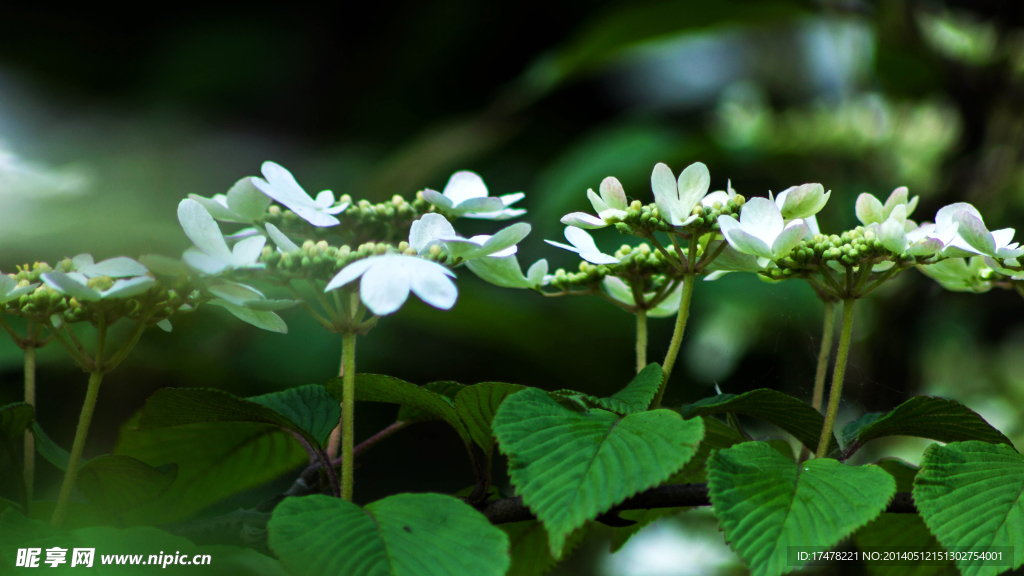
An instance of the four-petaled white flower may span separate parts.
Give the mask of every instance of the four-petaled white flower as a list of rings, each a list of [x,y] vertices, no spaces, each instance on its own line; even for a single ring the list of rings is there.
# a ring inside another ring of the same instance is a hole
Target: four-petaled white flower
[[[915,196],[908,201],[908,187],[902,186],[895,189],[889,196],[884,205],[874,196],[865,192],[858,196],[855,207],[855,212],[858,219],[865,227],[873,224],[881,224],[889,219],[896,207],[902,205],[905,211],[905,218],[909,217],[918,205],[919,197]]]
[[[686,226],[695,220],[697,216],[691,214],[693,210],[707,194],[710,186],[710,175],[706,166],[700,162],[695,162],[682,171],[677,181],[669,167],[663,163],[658,163],[652,173],[651,182],[656,204],[660,213],[661,218],[673,226]]]
[[[406,301],[411,290],[425,302],[437,308],[447,310],[454,305],[458,295],[456,286],[451,280],[455,275],[444,266],[416,256],[393,254],[386,254],[358,260],[342,269],[326,286],[325,292],[339,288],[361,277],[359,291],[361,300],[371,312],[379,316],[388,315],[398,310]]]
[[[32,292],[39,284],[35,283],[28,284],[24,286],[19,286],[20,282],[15,278],[6,274],[0,273],[0,305],[18,298],[25,294]]]
[[[772,260],[780,259],[786,256],[801,242],[808,231],[807,225],[803,219],[795,219],[786,224],[780,209],[776,203],[765,198],[754,198],[744,204],[739,221],[728,215],[719,216],[718,221],[721,233],[733,248],[740,252]]]
[[[468,238],[459,237],[450,222],[441,214],[426,214],[410,226],[409,245],[421,255],[428,253],[433,245],[439,245],[445,248],[450,256],[466,261],[488,256],[493,257],[502,257],[514,255],[517,251],[517,244],[531,232],[531,226],[526,223],[518,223],[503,229],[493,235],[479,235]]]
[[[716,202],[723,206],[736,197],[736,193],[731,184],[731,179],[727,183],[727,188],[723,192],[722,190],[709,193],[700,201],[701,205],[705,208],[709,209],[713,209]]]
[[[589,262],[597,265],[606,264],[617,264],[620,260],[613,256],[602,253],[597,247],[592,237],[584,230],[574,226],[568,226],[565,230],[564,235],[572,246],[553,241],[545,240],[548,244],[574,252],[578,253],[580,257]]]
[[[335,216],[348,208],[349,203],[345,203],[335,206],[335,198],[333,192],[329,190],[324,190],[317,194],[315,200],[308,195],[288,170],[273,162],[267,161],[262,164],[261,169],[264,178],[252,177],[251,181],[254,186],[268,196],[291,210],[312,225],[318,227],[337,226],[340,222]]]
[[[623,220],[627,216],[628,202],[623,188],[619,180],[614,177],[607,177],[600,183],[600,197],[592,189],[588,190],[587,195],[598,217],[582,212],[569,213],[560,220],[564,224],[586,229],[599,229]]]
[[[100,276],[90,278],[80,272],[50,272],[42,274],[41,278],[47,286],[62,293],[75,298],[80,301],[98,301],[108,299],[115,299],[128,298],[144,293],[156,284],[156,279],[148,275],[129,278],[122,278],[115,281],[110,277]]]
[[[89,278],[104,276],[115,278],[122,278],[145,275],[149,272],[146,266],[129,257],[115,257],[96,263],[91,254],[79,254],[71,259],[73,272],[78,272]]]
[[[250,224],[264,215],[268,206],[272,203],[272,199],[254,186],[251,177],[241,179],[232,186],[226,194],[218,194],[209,199],[195,194],[189,194],[188,197],[202,204],[215,220],[224,222]]]
[[[683,284],[681,281],[677,287],[655,306],[647,310],[646,315],[650,317],[658,318],[674,316],[678,312],[681,301]],[[635,306],[635,300],[632,289],[620,278],[607,275],[603,281],[604,290],[613,298],[630,306]],[[644,298],[647,302],[656,295],[655,293],[645,293]]]
[[[470,171],[462,171],[452,174],[442,194],[429,188],[422,191],[423,197],[443,213],[456,217],[462,217],[492,220],[505,220],[525,214],[525,209],[518,209],[508,207],[523,198],[524,194],[520,192],[496,197],[489,197],[488,189],[479,175]]]
[[[872,224],[876,229],[879,239],[886,248],[897,254],[911,256],[926,256],[941,252],[952,243],[957,234],[958,226],[957,222],[947,222],[940,226],[935,224],[927,223],[917,226],[914,222],[907,219],[907,208],[905,204],[897,204],[884,222],[880,225]]]
[[[1024,248],[1019,247],[1018,243],[1013,241],[1015,229],[1007,228],[990,232],[985,225],[980,212],[969,203],[955,203],[940,209],[936,215],[936,225],[955,223],[959,224],[957,234],[951,245],[944,254],[957,257],[966,257],[977,254],[1000,258],[1015,258],[1024,254]]]
[[[982,277],[990,270],[981,256],[974,256],[969,259],[961,258],[948,258],[933,264],[919,265],[918,268],[922,273],[931,278],[950,291],[982,293],[990,290],[993,286]]]
[[[178,213],[179,221],[185,233],[195,245],[184,252],[183,259],[187,265],[205,274],[215,275],[227,269],[248,268],[260,268],[265,266],[257,261],[267,238],[261,236],[253,236],[237,242],[230,250],[215,220],[201,204],[192,199],[186,199],[179,202]]]
[[[494,285],[507,288],[523,288],[536,289],[547,284],[551,278],[548,274],[548,264],[545,258],[540,260],[531,265],[525,276],[515,255],[499,256],[473,259],[466,263],[467,267],[480,278]]]

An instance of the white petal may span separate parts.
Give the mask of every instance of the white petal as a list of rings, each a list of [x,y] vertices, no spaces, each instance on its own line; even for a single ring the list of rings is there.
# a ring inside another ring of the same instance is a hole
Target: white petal
[[[345,211],[349,207],[350,203],[349,202],[345,202],[335,206],[321,209],[321,211],[331,215],[336,215],[341,213]]]
[[[420,254],[427,252],[433,244],[438,244],[442,239],[458,237],[452,225],[444,216],[434,213],[428,213],[412,223],[409,235],[409,245]]]
[[[561,219],[561,223],[569,226],[573,226],[584,229],[600,229],[609,226],[604,220],[583,212],[575,212],[567,215]]]
[[[188,273],[188,269],[183,264],[180,259],[175,259],[160,255],[148,254],[140,257],[139,260],[152,272],[159,275],[176,276]]]
[[[991,255],[995,254],[996,250],[996,243],[992,234],[988,231],[980,217],[965,210],[954,213],[953,218],[959,225],[958,233],[963,240],[970,246],[982,254]]]
[[[370,257],[350,263],[338,273],[326,286],[325,292],[339,288],[353,281],[366,272],[380,257]]]
[[[955,222],[954,215],[958,212],[965,211],[976,216],[981,219],[981,214],[971,204],[961,202],[948,205],[940,209],[936,214],[935,224],[940,228],[951,224]]]
[[[659,318],[668,317],[677,314],[680,306],[683,286],[683,282],[680,282],[676,289],[670,293],[656,306],[647,311],[648,317]],[[711,273],[712,275],[717,274],[720,276],[726,273],[725,271]]]
[[[169,319],[164,318],[155,325],[166,332],[172,332],[173,327]]]
[[[760,239],[767,245],[771,245],[784,228],[784,221],[780,211],[774,202],[763,198],[753,198],[744,205],[741,212],[739,221],[743,231]]]
[[[258,235],[262,235],[261,231],[254,227],[249,227],[238,230],[237,232],[224,236],[225,241],[235,242]]]
[[[701,205],[707,208],[712,208],[715,202],[719,202],[723,207],[727,204],[730,198],[727,192],[721,191],[717,191],[709,194],[701,200]]]
[[[678,179],[678,188],[680,215],[687,214],[693,209],[708,192],[710,185],[710,175],[706,165],[700,162],[695,162],[682,171]]]
[[[312,225],[318,227],[331,227],[340,224],[339,220],[330,214],[317,208],[300,205],[296,205],[290,207],[296,214]]]
[[[454,204],[452,201],[438,192],[430,189],[426,189],[421,192],[425,200],[438,207],[444,209],[449,209],[453,208]]]
[[[106,299],[129,298],[144,293],[157,283],[155,279],[149,276],[141,276],[134,278],[117,280],[110,289],[102,292],[102,298]]]
[[[632,290],[624,281],[617,277],[610,276],[606,276],[602,283],[605,290],[610,296],[616,300],[631,306],[635,304],[635,300],[633,296]]]
[[[235,244],[233,248],[233,262],[235,266],[249,266],[256,263],[266,242],[266,238],[262,236],[255,236],[241,241]]]
[[[517,202],[525,197],[525,193],[520,192],[498,196],[506,207],[511,205]]]
[[[600,252],[590,234],[579,228],[572,226],[567,226],[564,232],[566,239],[581,252]]]
[[[529,223],[522,222],[507,227],[501,230],[491,237],[481,246],[479,255],[496,254],[507,249],[513,247],[525,238],[531,232],[531,227]]]
[[[400,256],[383,256],[369,268],[363,276],[360,286],[360,295],[363,303],[375,314],[381,316],[390,314],[398,310],[406,302],[411,286],[410,274]]]
[[[543,240],[547,243],[553,246],[561,248],[572,252],[579,253],[580,251],[577,247],[572,246],[557,242],[548,240]]]
[[[772,245],[772,251],[777,259],[785,257],[797,246],[803,241],[808,229],[806,223],[801,219],[791,221],[782,232],[777,236]]]
[[[609,208],[620,210],[626,210],[628,206],[627,198],[622,185],[616,177],[607,177],[602,182],[600,186],[600,191],[601,197]]]
[[[211,256],[193,247],[186,250],[182,257],[182,261],[189,267],[203,273],[213,275],[218,274],[230,266],[230,262]]]
[[[991,234],[998,248],[1007,246],[1012,242],[1015,231],[1013,228],[1008,228],[992,231]]]
[[[901,223],[894,219],[890,218],[881,224],[878,229],[879,239],[886,248],[897,254],[902,254],[907,250],[908,244],[908,238]]]
[[[203,206],[210,214],[214,218],[221,221],[230,222],[238,222],[240,218],[230,208],[214,199],[202,197],[196,194],[189,194],[188,198],[197,202]]]
[[[532,265],[529,268],[526,275],[532,286],[537,287],[541,286],[548,273],[549,267],[546,259],[540,259]]]
[[[42,273],[41,278],[46,285],[55,290],[62,293],[73,297],[80,301],[98,301],[102,298],[99,292],[88,287],[82,282],[67,274],[59,272]]]
[[[133,259],[126,257],[116,257],[99,262],[90,266],[84,266],[76,269],[88,277],[107,276],[113,278],[117,278],[139,276],[150,272],[146,267]]]
[[[581,258],[595,265],[610,264],[615,264],[619,263],[619,259],[615,257],[598,252],[588,252],[580,251],[579,253]]]
[[[249,223],[264,216],[268,207],[272,202],[271,198],[255,187],[252,182],[252,178],[246,177],[236,182],[226,194],[227,207],[244,222]]]
[[[210,304],[224,308],[237,318],[256,327],[273,332],[283,333],[287,333],[287,325],[275,312],[254,310],[240,306],[235,305],[220,299],[216,299],[208,303]]]
[[[419,267],[412,275],[411,290],[425,302],[439,309],[447,310],[453,307],[457,299],[458,293],[455,284],[444,272]],[[440,265],[427,261],[423,261],[427,263],[443,269]],[[489,257],[482,260],[489,260]]]
[[[261,300],[265,299],[263,293],[249,286],[238,283],[225,281],[208,287],[207,290],[212,294],[233,304],[244,306],[249,302],[255,300]]]
[[[452,201],[456,206],[469,199],[487,197],[488,191],[481,177],[476,173],[469,171],[461,171],[453,174],[450,178],[442,194]]]
[[[885,219],[884,215],[884,208],[881,202],[873,195],[866,193],[862,193],[857,198],[855,211],[858,219],[862,224],[866,226],[873,223],[880,223]]]
[[[599,214],[604,211],[612,209],[602,198],[591,189],[588,189],[587,196],[595,212]]]
[[[734,221],[731,217],[725,216],[720,216],[718,220],[724,237],[735,250],[742,253],[761,257],[765,258],[774,259],[774,254],[770,246],[761,239],[746,232],[738,225],[734,226],[730,224],[723,225],[723,221],[727,218]]]
[[[178,218],[181,225],[186,234],[199,250],[213,257],[226,261],[231,261],[231,253],[215,220],[203,206],[194,200],[186,199],[180,202],[178,208]]]
[[[658,163],[652,171],[651,184],[656,204],[663,219],[673,225],[678,225],[682,220],[680,214],[678,192],[676,179],[669,167],[663,163]]]
[[[334,204],[335,198],[333,192],[330,190],[324,190],[318,193],[314,201],[315,204],[318,208],[325,209],[329,207]]]
[[[262,164],[261,171],[265,179],[264,181],[253,177],[252,182],[258,189],[278,202],[293,210],[295,206],[315,207],[313,200],[297,182],[291,172],[274,162],[268,161]]]
[[[906,205],[908,201],[908,187],[902,186],[897,188],[890,194],[883,207],[883,218],[889,218],[896,206],[902,205]]]
[[[456,204],[455,209],[469,213],[491,213],[500,212],[504,209],[504,205],[500,198],[492,197],[481,197],[479,198],[470,198]]]
[[[80,254],[72,258],[72,265],[74,270],[78,270],[85,267],[94,265],[94,260],[91,254]]]
[[[266,232],[281,252],[292,252],[300,250],[300,247],[292,241],[274,225],[270,223],[266,223]]]
[[[533,286],[530,280],[523,275],[519,264],[515,256],[499,257],[493,257],[478,258],[467,261],[466,266],[475,274],[482,279],[492,284],[507,288],[529,288]]]
[[[10,292],[16,288],[18,281],[10,276],[9,275],[0,273],[0,296],[7,296]]]

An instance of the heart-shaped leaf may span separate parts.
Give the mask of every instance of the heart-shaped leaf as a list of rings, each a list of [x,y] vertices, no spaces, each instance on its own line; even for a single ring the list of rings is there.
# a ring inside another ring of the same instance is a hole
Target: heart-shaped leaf
[[[765,442],[748,442],[714,452],[708,464],[708,488],[713,509],[727,540],[756,576],[777,576],[797,568],[787,563],[787,548],[791,546],[833,546],[884,511],[895,491],[896,485],[894,478],[876,465],[853,467],[828,458],[816,459],[798,465]]]
[[[454,497],[436,494],[398,494],[361,507],[349,502],[320,495],[286,499],[276,507],[267,527],[269,543],[272,549],[293,574],[333,574],[355,576],[503,576],[509,566],[509,541],[504,532],[490,524],[482,514]]]
[[[465,425],[474,442],[484,450],[485,454],[490,454],[493,449],[495,442],[492,430],[492,421],[501,403],[508,397],[524,389],[522,385],[494,382],[485,382],[463,388],[456,396],[454,400],[454,406],[457,414]]]
[[[300,429],[305,432],[320,446],[325,445],[333,429],[338,425],[341,413],[341,409],[337,399],[322,385],[306,385],[246,399],[264,406],[287,418]]]
[[[177,464],[167,464],[156,469],[132,457],[122,455],[104,455],[90,460],[77,471],[77,486],[92,504],[105,512],[119,513],[152,501],[167,491],[177,478]]]
[[[422,388],[443,396],[453,402],[459,391],[466,387],[463,384],[452,381],[438,381],[425,384]],[[406,405],[400,407],[396,421],[417,422],[435,420],[439,419],[437,416],[425,410]]]
[[[997,444],[1013,445],[1008,438],[989,424],[977,413],[960,403],[949,399],[926,396],[916,396],[903,403],[887,414],[870,413],[847,425],[843,431],[845,445],[844,457],[849,457],[868,441],[886,436],[912,436],[932,439],[947,443],[960,441],[977,440]]]
[[[557,399],[566,398],[588,407],[602,408],[623,415],[645,411],[659,388],[663,377],[663,372],[658,364],[653,363],[648,365],[636,375],[626,387],[609,397],[599,397],[573,390],[563,389],[551,393]]]
[[[963,576],[993,575],[1024,564],[1024,557],[1019,548],[1024,540],[1024,457],[1009,446],[978,441],[952,443],[945,446],[934,444],[925,451],[920,472],[916,476],[913,494],[915,503],[928,528],[945,548],[970,547],[974,550],[989,550],[993,547],[1013,547],[1013,565],[997,565],[966,558],[956,563]]]
[[[543,576],[558,562],[551,555],[548,543],[548,534],[541,522],[534,520],[502,524],[499,526],[509,537],[511,548],[511,566],[505,576]],[[583,527],[573,532],[567,539],[562,554],[567,554],[577,547],[583,540],[587,533],[587,527]]]
[[[695,403],[683,406],[681,412],[685,418],[726,413],[744,414],[764,420],[791,434],[813,452],[817,447],[824,422],[823,416],[808,404],[786,394],[770,389],[758,389],[738,395],[723,394],[703,399]],[[834,435],[830,443],[829,454],[840,449]]]
[[[526,504],[544,524],[548,532],[552,556],[560,559],[565,539],[572,531],[636,493],[664,482],[693,456],[703,435],[703,422],[698,419],[686,421],[671,410],[657,410],[622,416],[600,409],[576,412],[562,406],[542,390],[531,388],[512,395],[500,405],[492,425],[502,451],[508,456],[511,481]]]

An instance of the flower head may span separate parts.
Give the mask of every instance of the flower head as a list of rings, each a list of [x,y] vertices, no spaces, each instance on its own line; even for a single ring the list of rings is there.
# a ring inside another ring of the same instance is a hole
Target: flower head
[[[990,270],[982,257],[976,256],[969,259],[961,258],[949,258],[933,264],[919,265],[918,268],[922,273],[931,278],[950,291],[983,293],[990,290],[992,286],[984,277]]]
[[[722,234],[733,248],[740,252],[772,260],[776,260],[785,257],[802,241],[808,230],[807,224],[801,219],[796,219],[786,223],[779,207],[776,203],[765,198],[754,198],[745,203],[739,221],[728,215],[719,216],[718,221]]]
[[[461,171],[452,174],[442,194],[428,188],[421,192],[424,198],[442,212],[455,217],[495,220],[505,220],[524,214],[526,210],[508,207],[525,197],[522,192],[495,197],[489,197],[489,192],[481,177],[472,171]]]
[[[700,162],[695,162],[682,171],[677,181],[669,167],[661,162],[657,164],[652,173],[651,182],[656,204],[663,219],[673,226],[686,226],[695,220],[697,216],[690,214],[707,194],[710,186],[710,175],[706,165]]]
[[[1024,248],[1019,247],[1018,243],[1013,241],[1015,229],[1007,228],[990,232],[985,225],[981,215],[975,207],[968,203],[955,203],[940,209],[936,215],[936,225],[960,224],[956,236],[945,254],[949,256],[966,257],[977,254],[1000,258],[1015,258],[1024,254]]]
[[[345,203],[336,206],[333,191],[325,190],[318,193],[315,199],[311,198],[297,182],[294,177],[288,170],[273,162],[268,161],[263,163],[261,170],[264,178],[253,177],[250,182],[266,195],[288,208],[312,225],[318,227],[327,227],[339,225],[340,221],[334,216],[348,208],[349,204]]]
[[[620,221],[627,216],[628,202],[622,184],[614,177],[607,177],[600,183],[600,197],[592,189],[588,190],[587,195],[598,217],[582,212],[569,213],[560,220],[564,224],[586,229],[599,229]]]
[[[192,199],[186,199],[179,202],[178,213],[179,221],[187,236],[191,239],[195,246],[186,250],[182,257],[187,265],[203,273],[214,275],[228,269],[264,267],[258,260],[266,240],[264,236],[253,236],[237,242],[230,250],[215,220],[201,204]]]
[[[189,198],[203,205],[214,219],[224,222],[250,224],[264,215],[272,199],[254,186],[251,177],[241,179],[233,185],[226,194],[218,194],[209,199],[195,194],[189,194]]]
[[[62,272],[50,272],[42,274],[41,278],[47,286],[61,293],[75,298],[80,301],[94,301],[129,298],[144,293],[156,284],[156,279],[148,275],[114,280],[110,277],[100,276],[90,278],[79,272],[66,273]]]
[[[925,223],[918,227],[913,221],[906,219],[906,204],[897,204],[886,220],[879,225],[872,224],[876,229],[879,239],[886,248],[897,254],[911,256],[926,256],[942,252],[946,247],[952,243],[957,234],[958,224],[954,222],[946,222],[941,225]]]
[[[860,194],[856,202],[855,211],[857,217],[864,226],[883,223],[890,217],[897,206],[904,206],[904,218],[908,218],[914,211],[917,206],[919,199],[918,195],[908,201],[908,187],[902,186],[895,189],[889,196],[884,205],[873,195],[866,193]]]
[[[433,245],[443,246],[452,257],[466,261],[487,256],[500,257],[514,255],[517,251],[517,244],[531,232],[531,226],[526,223],[518,223],[507,227],[492,235],[479,235],[468,238],[464,238],[458,235],[451,224],[445,217],[439,214],[426,214],[410,226],[409,245],[421,255],[428,253]]]
[[[4,304],[31,292],[40,284],[37,283],[29,283],[26,281],[20,281],[9,275],[0,273],[0,304]]]
[[[381,316],[395,312],[405,303],[411,290],[425,302],[435,307],[446,310],[453,306],[457,298],[457,289],[451,278],[455,277],[451,271],[437,263],[415,256],[395,254],[385,254],[356,261],[342,269],[327,285],[325,291],[334,290],[361,278],[359,291],[362,302],[375,314]]]
[[[565,230],[564,235],[571,245],[568,245],[548,240],[545,240],[548,244],[574,252],[578,253],[580,257],[589,262],[597,265],[606,264],[617,264],[620,260],[613,256],[602,253],[597,247],[592,237],[586,231],[574,226],[568,226]]]

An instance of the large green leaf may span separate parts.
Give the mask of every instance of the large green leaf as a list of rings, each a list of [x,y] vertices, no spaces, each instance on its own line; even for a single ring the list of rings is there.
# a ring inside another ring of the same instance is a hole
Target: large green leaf
[[[272,549],[293,574],[331,574],[354,576],[503,576],[510,565],[508,538],[501,530],[491,525],[481,513],[454,497],[436,494],[399,494],[361,507],[352,503],[320,495],[285,499],[275,510],[267,526],[269,542]]]
[[[155,467],[171,463],[178,463],[178,478],[166,493],[152,502],[128,513],[128,517],[137,522],[169,523],[183,520],[227,497],[264,484],[299,466],[309,462],[307,453],[292,433],[276,425],[245,422],[223,422],[194,424],[149,430],[140,430],[124,426],[114,452],[133,457]]]
[[[727,413],[743,414],[764,420],[791,434],[813,452],[817,447],[824,422],[823,416],[806,403],[786,394],[770,389],[758,389],[738,395],[723,394],[703,399],[695,403],[682,406],[681,411],[685,418],[708,415]],[[840,448],[833,434],[829,448],[830,454]]]
[[[360,401],[383,402],[397,404],[422,411],[436,419],[443,420],[453,427],[467,445],[472,441],[468,431],[456,413],[453,403],[448,397],[425,387],[421,387],[394,377],[372,374],[356,374],[356,399]],[[341,397],[342,389],[342,378],[336,378],[327,383],[327,388],[337,397]]]
[[[940,545],[929,531],[921,517],[916,514],[903,514],[883,513],[877,518],[857,531],[852,538],[861,552],[891,550],[901,547],[939,549]],[[898,563],[878,561],[879,562],[866,562],[866,570],[873,576],[957,576],[958,573],[952,561],[923,564]]]
[[[337,399],[322,385],[306,385],[255,397],[248,398],[249,401],[265,406],[284,416],[301,429],[307,433],[321,446],[326,443],[333,429],[338,425],[341,413],[341,409]]]
[[[663,377],[663,373],[659,364],[653,363],[648,365],[635,376],[626,387],[609,397],[597,397],[581,392],[570,390],[560,390],[552,393],[556,396],[575,399],[588,406],[602,408],[623,415],[645,411],[659,388]]]
[[[117,513],[134,508],[154,500],[168,490],[177,477],[177,465],[172,463],[156,468],[129,456],[119,455],[104,455],[93,459],[78,469],[77,486],[91,503],[102,511]]]
[[[550,555],[548,534],[541,522],[534,520],[520,522],[507,523],[499,526],[509,537],[511,548],[511,566],[505,576],[541,576],[549,571],[558,561]],[[582,542],[587,532],[587,527],[585,526],[574,531],[567,539],[562,554],[568,554]]]
[[[875,463],[880,467],[893,476],[897,485],[897,492],[912,492],[914,480],[920,469],[916,466],[910,464],[898,458],[884,458]]]
[[[430,391],[445,397],[454,402],[455,398],[459,391],[466,387],[463,384],[452,381],[438,381],[425,384],[423,388]],[[402,406],[399,410],[396,421],[416,422],[434,420],[439,418],[427,411],[409,406]]]
[[[494,382],[478,383],[464,388],[455,396],[454,405],[456,412],[466,427],[473,440],[484,450],[485,454],[490,454],[493,449],[495,442],[492,430],[492,421],[501,403],[509,396],[524,389],[522,385]]]
[[[946,549],[973,546],[976,550],[1002,546],[1015,546],[1013,568],[1020,567],[1024,562],[1020,547],[1024,541],[1024,458],[1010,446],[979,441],[967,441],[942,446],[935,444],[926,449],[914,488],[914,501],[928,528]],[[996,574],[1008,568],[965,559],[956,563],[963,576],[979,576]]]
[[[124,529],[105,527],[92,527],[69,530],[56,529],[45,522],[26,519],[11,509],[0,514],[0,565],[14,567],[18,549],[29,547],[42,548],[38,569],[43,567],[42,573],[104,575],[151,575],[155,572],[223,576],[288,576],[280,562],[250,549],[219,545],[211,546],[199,546],[184,538],[150,527],[135,527]],[[65,561],[56,571],[43,562],[46,558],[46,548],[58,547],[67,550]],[[92,566],[71,566],[74,548],[95,548]],[[170,564],[181,557],[186,564]],[[169,555],[168,565],[164,567],[163,562]]]
[[[903,403],[887,414],[870,413],[844,427],[845,456],[850,456],[868,441],[887,436],[912,436],[932,439],[947,443],[960,441],[977,440],[991,443],[1013,445],[1009,439],[989,424],[977,413],[960,403],[949,399],[926,396],[916,396]]]
[[[781,455],[775,448],[764,442],[748,442],[714,452],[708,464],[708,488],[713,509],[727,540],[756,576],[776,576],[797,568],[787,564],[787,548],[791,546],[829,547],[836,544],[883,512],[895,492],[896,484],[894,478],[876,465],[853,467],[828,458],[814,459],[799,465]]]
[[[28,430],[34,419],[34,410],[31,404],[23,402],[17,402],[0,407],[0,439],[12,442],[21,438],[27,428]]]
[[[226,422],[244,422],[273,424],[300,434],[311,446],[322,446],[340,417],[340,409],[337,402],[323,386],[309,385],[249,399],[244,399],[219,390],[198,388],[171,388],[159,390],[148,399],[142,414],[140,429],[146,430],[201,423]]]
[[[43,458],[62,471],[66,471],[70,458],[69,452],[58,445],[49,437],[37,422],[33,422],[31,427],[35,441],[34,443],[38,452]],[[80,466],[84,465],[87,461],[83,461]]]
[[[664,482],[693,456],[703,435],[703,422],[698,419],[687,421],[671,410],[656,410],[623,417],[601,409],[577,413],[560,405],[545,392],[531,388],[512,395],[501,404],[493,421],[493,429],[503,453],[508,455],[511,481],[526,504],[544,524],[549,533],[549,543],[553,557],[560,558],[566,537],[574,530],[634,494]]]

